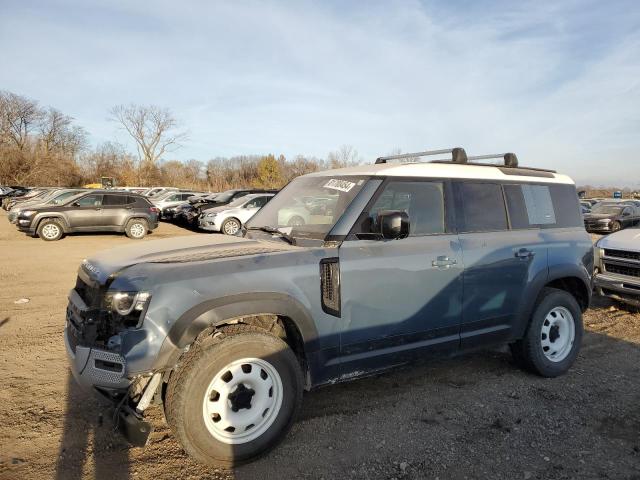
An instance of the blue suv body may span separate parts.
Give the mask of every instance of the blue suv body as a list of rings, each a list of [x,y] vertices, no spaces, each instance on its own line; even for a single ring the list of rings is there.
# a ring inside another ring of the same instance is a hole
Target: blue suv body
[[[133,443],[144,444],[150,427],[142,418],[151,401],[163,403],[168,422],[187,452],[199,460],[216,465],[233,465],[251,460],[277,443],[286,433],[301,402],[303,389],[366,376],[437,354],[454,354],[492,345],[509,344],[518,364],[543,376],[554,377],[566,372],[577,356],[582,335],[581,313],[590,305],[593,246],[583,224],[574,183],[567,177],[550,171],[518,167],[514,156],[505,156],[505,166],[469,164],[463,149],[452,149],[452,162],[395,162],[396,158],[385,158],[372,165],[315,173],[294,179],[249,221],[239,237],[178,237],[110,250],[82,262],[75,288],[70,292],[65,339],[72,370],[79,382],[103,393],[118,404],[121,425]]]

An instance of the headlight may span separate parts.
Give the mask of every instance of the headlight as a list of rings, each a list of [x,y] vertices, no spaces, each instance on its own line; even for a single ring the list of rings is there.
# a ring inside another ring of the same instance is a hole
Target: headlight
[[[106,302],[107,309],[120,315],[126,317],[131,315],[139,317],[146,306],[150,298],[150,292],[111,292],[107,294]]]
[[[600,219],[599,221],[598,219],[598,223],[600,223],[607,224],[611,222],[611,219]]]
[[[21,216],[26,216],[28,217],[33,215],[37,212],[32,210],[27,210],[23,211],[17,210],[16,213],[23,215]]]
[[[208,213],[207,215],[206,213],[206,217],[211,218],[213,218],[218,214],[214,213]]]

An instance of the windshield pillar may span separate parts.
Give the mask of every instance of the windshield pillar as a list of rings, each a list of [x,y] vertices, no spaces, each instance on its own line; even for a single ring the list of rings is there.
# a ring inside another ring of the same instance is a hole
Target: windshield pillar
[[[343,214],[326,237],[327,241],[344,239],[349,233],[364,209],[380,186],[384,180],[378,178],[368,179],[367,182],[347,208]]]

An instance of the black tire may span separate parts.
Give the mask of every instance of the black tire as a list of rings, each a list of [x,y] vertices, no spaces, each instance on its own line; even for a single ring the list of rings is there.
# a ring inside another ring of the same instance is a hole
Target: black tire
[[[226,219],[225,219],[221,225],[220,232],[226,235],[236,235],[240,230],[242,226],[242,223],[237,218],[231,217]],[[237,230],[233,233],[229,233],[225,230],[230,229],[235,226],[237,226]]]
[[[125,232],[126,236],[132,239],[138,240],[144,238],[148,232],[148,223],[145,219],[141,218],[135,218],[128,221],[125,228]]]
[[[58,220],[54,219],[43,219],[39,224],[37,230],[37,236],[46,241],[55,241],[59,240],[63,237],[64,233],[63,227]]]
[[[611,230],[611,232],[616,232],[621,230],[622,228],[622,226],[620,222],[618,221],[613,221],[610,228]]]
[[[288,222],[288,226],[302,226],[306,225],[304,220],[301,216],[295,215],[294,216],[290,218]]]
[[[170,378],[165,399],[165,415],[172,430],[187,453],[199,462],[218,467],[230,467],[251,461],[277,445],[284,437],[290,428],[302,402],[303,376],[296,356],[284,341],[256,327],[241,325],[234,325],[225,328],[195,343],[182,359]],[[216,439],[204,423],[203,402],[213,379],[221,373],[230,363],[245,358],[259,359],[268,362],[277,372],[282,382],[282,402],[273,422],[259,437],[245,443],[231,444]]]
[[[559,376],[567,372],[576,359],[580,349],[583,333],[582,311],[575,298],[566,291],[553,288],[545,288],[537,300],[524,338],[510,345],[512,354],[517,364],[527,370],[538,375],[551,378]],[[548,315],[557,307],[566,309],[571,315],[575,333],[574,339],[565,357],[558,361],[550,360],[543,350],[542,339],[547,339],[542,330]]]

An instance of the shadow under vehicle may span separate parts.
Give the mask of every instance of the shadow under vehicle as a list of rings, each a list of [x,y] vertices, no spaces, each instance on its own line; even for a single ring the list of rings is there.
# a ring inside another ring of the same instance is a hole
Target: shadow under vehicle
[[[151,402],[162,402],[169,425],[185,450],[199,462],[226,466],[246,463],[274,447],[290,428],[301,403],[303,390],[364,377],[436,355],[454,355],[479,348],[508,344],[518,364],[543,377],[556,377],[568,371],[579,353],[583,331],[582,313],[590,303],[594,248],[583,227],[574,181],[552,171],[519,166],[514,154],[501,155],[505,165],[470,164],[463,148],[445,150],[381,158],[375,164],[310,174],[294,179],[249,221],[239,237],[227,236],[168,239],[111,250],[88,259],[79,267],[76,287],[70,291],[64,339],[74,378],[115,402],[122,431],[135,443],[143,446],[152,427],[143,416]],[[302,196],[336,200],[331,208],[320,209],[303,225],[280,224],[280,212],[298,204]],[[414,158],[451,153],[451,160],[425,163]]]

